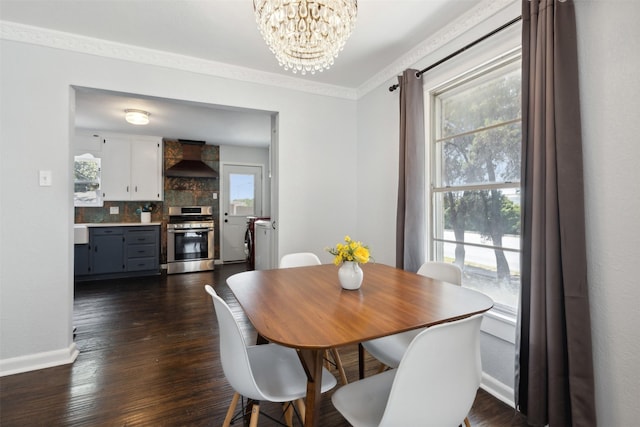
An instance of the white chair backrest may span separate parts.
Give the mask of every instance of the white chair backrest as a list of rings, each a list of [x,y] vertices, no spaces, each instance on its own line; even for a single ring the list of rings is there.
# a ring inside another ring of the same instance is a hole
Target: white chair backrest
[[[222,366],[225,376],[234,390],[246,397],[255,398],[263,395],[255,382],[249,361],[246,344],[240,328],[234,317],[232,312],[226,302],[219,297],[210,285],[205,285],[206,292],[210,294],[212,298],[219,327],[219,350]]]
[[[435,261],[427,261],[421,266],[417,272],[417,274],[443,281],[459,285],[462,285],[462,270],[456,265],[451,263]]]
[[[321,263],[320,259],[314,253],[306,252],[296,253],[287,254],[282,257],[280,261],[279,268],[287,268],[305,266],[320,265]]]
[[[428,328],[414,338],[403,357],[396,373],[384,413],[379,427],[412,426],[457,426],[464,420],[473,404],[481,378],[481,367],[479,338],[482,314]]]

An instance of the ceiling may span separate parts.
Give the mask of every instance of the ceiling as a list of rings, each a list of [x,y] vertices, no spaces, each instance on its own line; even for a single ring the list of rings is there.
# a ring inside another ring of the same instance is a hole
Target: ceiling
[[[362,86],[444,27],[479,4],[478,0],[359,0],[358,16],[353,33],[331,69],[312,75],[294,74],[281,68],[261,37],[254,20],[252,0],[0,0],[0,20],[58,31],[240,67],[257,72],[283,76],[354,90]],[[78,128],[96,129],[190,139],[205,140],[210,143],[267,146],[270,139],[270,112],[242,111],[222,107],[111,92],[84,89],[77,92],[76,109],[76,124]],[[139,108],[151,112],[150,125],[134,127],[125,123],[123,117],[125,108]]]
[[[131,134],[159,136],[165,138],[205,141],[209,144],[239,146],[268,147],[270,143],[271,127],[271,116],[269,112],[244,109],[123,93],[86,88],[76,88],[76,110],[75,119],[76,129],[93,130]],[[140,109],[150,113],[150,123],[144,126],[127,124],[124,119],[124,109]]]

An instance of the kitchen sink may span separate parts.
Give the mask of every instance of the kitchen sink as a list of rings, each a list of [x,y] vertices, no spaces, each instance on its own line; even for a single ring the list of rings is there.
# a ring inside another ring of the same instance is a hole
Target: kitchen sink
[[[85,225],[81,225],[75,224],[74,227],[74,244],[88,244],[89,242],[89,236],[88,227]]]

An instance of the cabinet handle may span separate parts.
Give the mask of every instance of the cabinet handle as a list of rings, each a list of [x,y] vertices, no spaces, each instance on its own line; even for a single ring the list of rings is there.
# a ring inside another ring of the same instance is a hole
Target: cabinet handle
[[[126,192],[129,192],[129,186],[126,186]]]
[[[138,192],[138,189],[136,184],[135,188],[135,192]]]

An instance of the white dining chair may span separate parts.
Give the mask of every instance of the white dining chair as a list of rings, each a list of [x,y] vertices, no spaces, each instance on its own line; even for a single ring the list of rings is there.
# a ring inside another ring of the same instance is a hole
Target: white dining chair
[[[316,254],[309,252],[301,252],[299,253],[291,253],[283,255],[281,259],[279,264],[279,268],[290,268],[303,266],[320,265],[321,263],[320,259]]]
[[[399,365],[401,359],[410,343],[423,329],[421,328],[368,341],[361,343],[362,347],[371,355],[376,359],[382,363],[380,371],[384,370],[386,367],[395,368]],[[429,261],[422,264],[417,273],[421,275],[458,285],[461,285],[462,279],[462,273],[460,269],[457,265],[450,263],[433,261]]]
[[[316,254],[309,252],[302,252],[298,253],[291,253],[283,255],[279,264],[279,268],[290,268],[317,265],[321,265],[321,262],[319,258]],[[325,361],[329,361],[329,353],[333,361],[333,365],[335,365],[343,385],[348,383],[346,375],[338,350],[335,348],[325,351]]]
[[[206,285],[205,290],[211,296],[219,326],[219,343],[221,363],[225,376],[235,392],[223,423],[223,427],[229,427],[238,401],[241,395],[252,401],[250,427],[257,426],[260,409],[260,401],[276,402],[278,403],[297,402],[301,416],[304,420],[304,404],[302,399],[307,395],[307,377],[295,349],[273,344],[268,344],[247,346],[240,328],[230,308],[216,293],[210,285]],[[321,392],[325,392],[333,388],[337,383],[336,378],[323,368]],[[291,404],[287,404],[285,415],[286,424],[292,426]]]
[[[394,427],[398,426],[451,427],[460,425],[463,421],[469,427],[467,415],[473,404],[481,378],[481,366],[479,336],[482,313],[467,318],[423,329],[409,345],[398,367],[351,383],[336,390],[332,397],[333,405],[353,427]]]
[[[427,261],[421,265],[417,272],[417,274],[438,280],[458,285],[462,285],[462,271],[456,264],[438,261]]]

